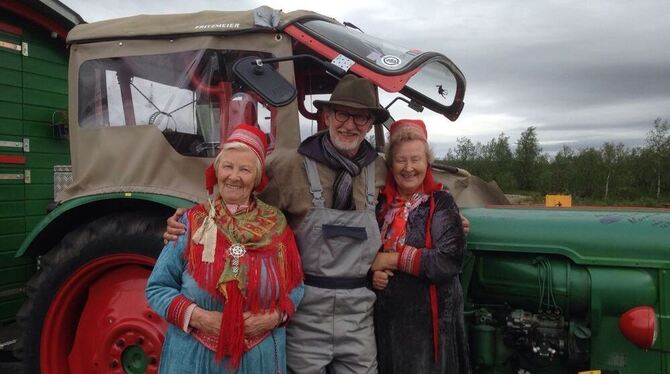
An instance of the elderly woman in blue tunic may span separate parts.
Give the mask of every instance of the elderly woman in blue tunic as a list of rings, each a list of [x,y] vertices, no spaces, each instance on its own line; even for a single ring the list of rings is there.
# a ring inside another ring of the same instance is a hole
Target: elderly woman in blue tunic
[[[170,242],[162,252],[148,281],[146,293],[150,306],[170,324],[163,347],[159,372],[166,373],[281,373],[286,372],[285,355],[285,323],[293,313],[303,294],[302,274],[299,256],[293,233],[279,210],[254,197],[252,192],[261,190],[267,180],[263,173],[267,143],[265,135],[255,127],[240,124],[233,132],[208,170],[206,180],[208,189],[217,184],[218,193],[214,199],[191,208],[180,220],[187,226],[186,235],[181,235],[176,243]]]
[[[377,211],[383,244],[372,265],[373,275],[373,287],[378,290],[374,313],[375,330],[378,352],[379,373],[388,374],[469,373],[468,344],[465,331],[463,308],[463,295],[459,279],[465,248],[465,238],[462,219],[452,196],[433,179],[430,164],[432,156],[428,145],[425,124],[419,120],[398,120],[390,127],[390,141],[386,160],[389,172],[385,186],[380,196]]]

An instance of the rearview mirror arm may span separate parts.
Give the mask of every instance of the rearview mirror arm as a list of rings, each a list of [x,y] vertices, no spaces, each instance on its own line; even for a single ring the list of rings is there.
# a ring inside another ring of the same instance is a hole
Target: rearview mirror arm
[[[323,66],[326,72],[338,80],[343,77],[347,72],[336,65],[329,62],[321,60],[316,57],[312,55],[302,54],[298,55],[284,57],[261,59],[257,59],[251,62],[252,65],[261,66],[266,63],[270,63],[293,60],[304,59],[310,59],[318,63]]]

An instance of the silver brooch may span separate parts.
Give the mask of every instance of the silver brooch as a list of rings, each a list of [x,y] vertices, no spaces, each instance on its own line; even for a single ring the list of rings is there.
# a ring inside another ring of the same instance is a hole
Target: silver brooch
[[[246,254],[246,250],[243,244],[235,243],[229,247],[229,253],[232,257],[232,271],[235,276],[239,273],[240,258]]]

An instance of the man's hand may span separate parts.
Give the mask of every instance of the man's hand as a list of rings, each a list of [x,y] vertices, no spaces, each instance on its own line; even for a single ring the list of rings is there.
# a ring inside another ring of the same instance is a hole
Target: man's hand
[[[212,335],[218,335],[220,331],[222,317],[222,313],[217,311],[209,311],[196,306],[191,316],[189,323],[190,326],[197,329]]]
[[[397,269],[398,253],[394,252],[380,252],[376,254],[376,255],[371,266],[371,271],[388,270],[393,270]]]
[[[469,234],[470,228],[470,223],[469,221],[466,217],[461,214],[460,217],[461,217],[464,234],[467,236]]]
[[[185,233],[186,226],[178,221],[187,210],[184,208],[178,208],[172,216],[167,219],[167,224],[166,231],[163,235],[165,245],[170,241],[176,241],[179,235],[181,235]]]
[[[373,271],[372,282],[373,288],[378,290],[382,290],[386,288],[389,282],[389,278],[393,276],[393,272],[389,270],[382,271]]]
[[[272,312],[261,314],[252,314],[246,311],[243,315],[244,319],[244,333],[245,337],[250,338],[260,335],[275,328],[280,322],[281,314],[276,310]]]

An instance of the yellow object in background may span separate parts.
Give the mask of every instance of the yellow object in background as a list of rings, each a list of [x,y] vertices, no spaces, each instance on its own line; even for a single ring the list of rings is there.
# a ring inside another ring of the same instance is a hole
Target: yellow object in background
[[[599,370],[591,370],[589,371],[581,371],[577,373],[579,374],[601,374],[601,371]],[[549,196],[548,194],[547,196]]]
[[[545,207],[572,207],[572,200],[571,195],[545,195]],[[589,373],[588,371],[584,373]]]

